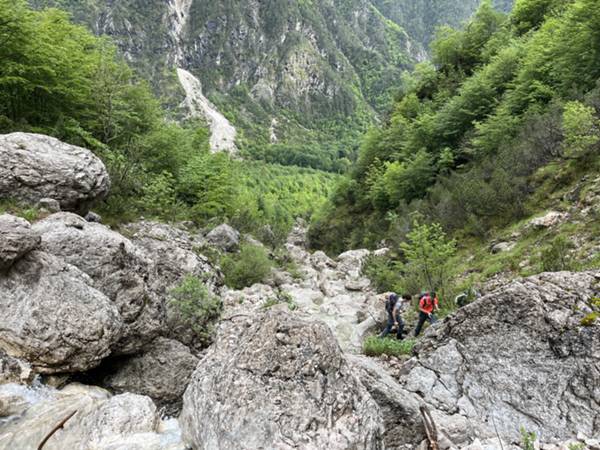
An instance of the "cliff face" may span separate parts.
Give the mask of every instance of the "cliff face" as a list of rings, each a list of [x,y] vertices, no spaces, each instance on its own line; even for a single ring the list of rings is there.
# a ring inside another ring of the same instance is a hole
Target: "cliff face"
[[[434,27],[441,23],[459,23],[472,13],[478,2],[473,0],[460,6],[423,1],[417,3],[400,0],[333,0],[311,1],[265,0],[122,0],[30,0],[35,7],[57,6],[71,11],[76,21],[87,24],[97,33],[112,36],[126,56],[165,98],[166,103],[174,109],[184,98],[175,69],[183,69],[198,78],[203,93],[232,124],[243,129],[245,137],[258,144],[298,141],[298,136],[312,136],[308,131],[315,130],[339,137],[366,127],[389,105],[393,89],[398,89],[401,72],[428,56],[425,50]],[[212,111],[201,112],[209,123]],[[414,36],[409,36],[405,29],[413,31]]]

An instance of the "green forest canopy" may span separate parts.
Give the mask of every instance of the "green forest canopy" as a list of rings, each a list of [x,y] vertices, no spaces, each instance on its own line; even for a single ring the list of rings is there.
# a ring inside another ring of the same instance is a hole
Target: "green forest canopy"
[[[73,24],[68,14],[56,9],[33,11],[21,0],[0,0],[0,115],[0,133],[24,131],[48,134],[67,142],[89,148],[102,158],[110,171],[112,183],[111,195],[102,210],[109,221],[123,222],[143,216],[169,220],[194,220],[199,226],[221,221],[232,221],[243,231],[257,231],[270,224],[274,239],[281,239],[296,217],[308,217],[325,199],[336,176],[313,170],[262,164],[243,164],[224,154],[209,153],[208,132],[204,123],[178,124],[170,121],[149,87],[125,62],[109,39],[95,37],[84,28]]]
[[[410,215],[417,212],[429,220],[441,223],[449,230],[461,230],[467,234],[484,235],[489,229],[523,216],[527,197],[532,191],[530,176],[550,161],[567,157],[562,118],[565,101],[576,101],[587,105],[597,117],[600,106],[598,81],[600,77],[600,3],[594,0],[518,0],[510,16],[494,11],[489,0],[484,0],[476,14],[462,31],[443,26],[432,44],[433,61],[421,64],[404,81],[403,91],[384,126],[372,130],[363,141],[358,160],[350,175],[341,182],[312,229],[312,245],[333,250],[364,245],[373,246],[383,238],[399,240],[410,228]],[[577,157],[590,157],[591,145]]]

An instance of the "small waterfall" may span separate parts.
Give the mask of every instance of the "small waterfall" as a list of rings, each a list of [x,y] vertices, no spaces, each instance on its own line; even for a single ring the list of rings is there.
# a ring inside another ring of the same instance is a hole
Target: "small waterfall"
[[[188,109],[191,117],[202,117],[207,121],[211,131],[210,146],[212,152],[219,152],[223,151],[233,154],[237,152],[237,148],[235,144],[235,140],[237,133],[236,129],[230,123],[203,94],[201,82],[192,74],[183,68],[178,68],[177,73],[181,84],[186,93],[186,98],[182,105]]]

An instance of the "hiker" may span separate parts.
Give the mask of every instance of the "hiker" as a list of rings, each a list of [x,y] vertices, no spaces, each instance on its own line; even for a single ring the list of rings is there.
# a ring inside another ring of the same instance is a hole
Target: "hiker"
[[[433,325],[437,320],[434,314],[439,308],[439,300],[435,292],[430,293],[424,293],[421,297],[419,301],[419,317],[417,326],[415,330],[415,337],[419,336],[420,333],[425,322],[428,321]]]
[[[396,337],[400,340],[403,338],[404,324],[401,314],[402,310],[402,301],[396,293],[391,293],[386,301],[385,306],[388,317],[386,327],[379,337],[384,338],[391,332],[394,326],[396,326]],[[403,300],[411,301],[410,295],[403,295]]]

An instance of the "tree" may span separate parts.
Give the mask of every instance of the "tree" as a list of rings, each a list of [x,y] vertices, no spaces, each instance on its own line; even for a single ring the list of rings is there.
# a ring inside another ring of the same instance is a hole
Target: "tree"
[[[456,251],[456,242],[447,238],[440,224],[421,224],[415,219],[412,230],[407,236],[407,242],[400,244],[406,261],[404,265],[404,280],[405,288],[413,292],[418,292],[424,288],[442,291],[446,288],[449,278],[449,270],[451,259]]]
[[[600,142],[600,122],[596,116],[593,108],[585,105],[577,101],[572,101],[565,105],[563,116],[563,129],[565,138],[564,143],[564,155],[571,158],[578,158],[584,156],[591,147]]]

